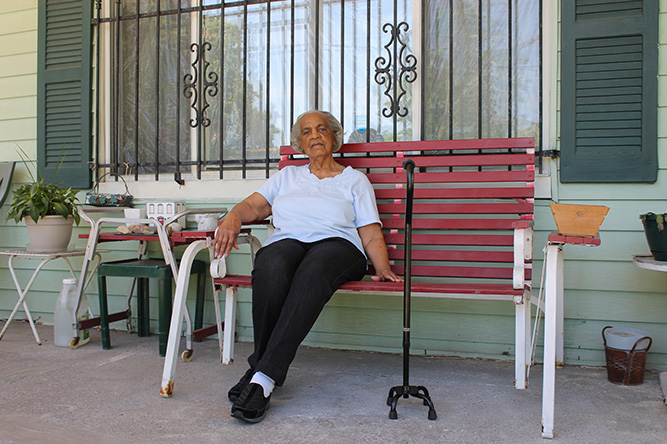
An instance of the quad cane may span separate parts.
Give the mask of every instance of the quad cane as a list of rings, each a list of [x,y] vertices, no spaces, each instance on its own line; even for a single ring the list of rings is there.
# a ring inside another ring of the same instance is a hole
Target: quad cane
[[[397,404],[400,397],[409,398],[410,396],[422,399],[424,405],[429,407],[428,416],[429,421],[437,419],[437,414],[427,389],[422,386],[411,386],[409,383],[409,361],[410,339],[410,314],[411,310],[410,306],[411,290],[411,259],[413,196],[414,192],[414,173],[415,163],[410,159],[406,159],[403,164],[403,168],[406,172],[407,176],[407,188],[405,222],[405,256],[404,295],[403,351],[403,385],[392,387],[389,392],[386,405],[390,406],[389,419],[398,419],[396,408]]]

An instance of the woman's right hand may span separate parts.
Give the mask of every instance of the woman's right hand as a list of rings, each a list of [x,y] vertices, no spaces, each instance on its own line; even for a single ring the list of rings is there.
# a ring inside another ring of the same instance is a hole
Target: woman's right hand
[[[216,258],[227,257],[231,252],[232,248],[239,249],[237,239],[240,233],[242,224],[265,219],[271,214],[271,207],[267,200],[260,194],[255,192],[238,204],[232,208],[223,221],[217,228],[213,242],[214,254]]]
[[[225,218],[216,230],[214,240],[213,239],[214,254],[216,258],[227,257],[233,248],[238,249],[237,239],[240,233],[241,227],[241,220],[232,210]]]

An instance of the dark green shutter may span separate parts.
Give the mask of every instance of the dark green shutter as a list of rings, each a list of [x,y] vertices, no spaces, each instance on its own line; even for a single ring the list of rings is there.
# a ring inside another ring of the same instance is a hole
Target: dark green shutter
[[[562,182],[655,182],[657,175],[657,114],[658,0],[568,0],[562,2],[561,147],[561,169],[560,178]]]
[[[38,24],[38,71],[37,154],[39,175],[49,182],[56,182],[64,186],[82,189],[91,188],[91,172],[87,165],[91,155],[91,87],[90,83],[91,63],[91,0],[40,0]]]

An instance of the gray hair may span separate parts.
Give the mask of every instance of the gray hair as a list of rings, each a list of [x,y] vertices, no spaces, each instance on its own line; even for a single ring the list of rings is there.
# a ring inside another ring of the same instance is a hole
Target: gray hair
[[[343,141],[343,128],[339,121],[330,113],[326,111],[314,110],[310,110],[299,115],[291,129],[290,140],[291,145],[294,150],[303,153],[305,151],[300,147],[301,123],[302,118],[311,113],[319,113],[323,115],[327,118],[330,127],[334,134],[334,141],[333,152],[337,152],[341,148]]]

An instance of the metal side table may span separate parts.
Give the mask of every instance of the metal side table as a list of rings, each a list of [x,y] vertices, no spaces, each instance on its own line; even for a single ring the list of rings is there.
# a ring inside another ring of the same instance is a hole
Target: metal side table
[[[542,438],[554,438],[555,380],[555,370],[558,363],[563,364],[563,350],[564,264],[563,251],[563,246],[567,244],[573,245],[598,246],[601,242],[598,236],[590,237],[566,236],[554,231],[548,237],[546,252],[545,292],[544,315],[544,347],[542,419]]]
[[[76,275],[69,260],[72,257],[85,256],[86,249],[77,249],[58,252],[34,252],[25,249],[21,250],[0,250],[0,255],[8,256],[8,267],[18,293],[19,297],[18,301],[0,333],[1,340],[9,326],[21,306],[26,314],[35,338],[38,344],[41,345],[41,340],[37,331],[26,301],[27,295],[42,268],[49,262],[60,258],[64,259],[72,277],[79,281],[79,276]],[[26,286],[22,289],[13,266],[13,262],[15,258],[27,260],[39,260],[40,262],[34,271]],[[82,284],[85,291],[100,260],[100,252],[96,252],[95,257],[96,261],[86,279],[84,275],[81,275],[81,279],[86,280]]]

